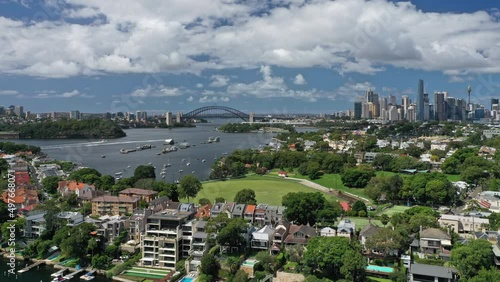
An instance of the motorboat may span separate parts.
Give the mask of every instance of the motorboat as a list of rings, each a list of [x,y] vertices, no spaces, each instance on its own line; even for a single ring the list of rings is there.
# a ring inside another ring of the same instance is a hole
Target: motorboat
[[[105,155],[101,155],[101,158],[106,158],[106,156]]]
[[[179,172],[183,172],[182,168],[181,170],[180,168]]]
[[[214,138],[213,142],[220,142],[220,137],[218,136]]]
[[[200,160],[203,162],[206,162],[206,160],[204,159]]]

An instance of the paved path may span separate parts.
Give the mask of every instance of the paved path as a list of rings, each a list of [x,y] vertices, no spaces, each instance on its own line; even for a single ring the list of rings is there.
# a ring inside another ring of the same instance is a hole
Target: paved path
[[[299,183],[314,189],[328,193],[331,193],[332,190],[337,192],[338,193],[339,191],[334,189],[333,188],[331,189],[322,185],[313,182],[309,180],[297,178],[290,177],[286,177],[285,179],[294,180],[299,182]],[[370,200],[366,198],[358,196],[348,192],[342,191],[340,191],[341,193],[364,201],[370,204]]]

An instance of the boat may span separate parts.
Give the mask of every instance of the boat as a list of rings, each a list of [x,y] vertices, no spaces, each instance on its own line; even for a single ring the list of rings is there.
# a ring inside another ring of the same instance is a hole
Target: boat
[[[149,162],[148,165],[152,165],[152,162]]]
[[[165,179],[165,176],[163,174],[162,179]]]
[[[188,163],[187,161],[186,166],[190,166],[190,160],[188,158]]]
[[[216,142],[220,142],[220,137],[218,136],[216,137],[215,137],[213,141]]]
[[[174,144],[174,140],[172,139],[167,139],[164,141],[164,145],[173,145]]]
[[[185,162],[186,160],[187,159],[182,159],[181,162]]]
[[[138,150],[136,149],[122,149],[121,148],[120,153],[125,154],[132,152],[134,152]]]
[[[207,143],[211,143],[214,142],[214,137],[209,137],[207,141]]]
[[[190,172],[193,174],[196,172],[194,171]]]
[[[127,168],[130,168],[132,166],[128,165]]]
[[[190,147],[190,144],[187,142],[183,142],[179,144],[179,148],[181,149],[185,149]]]
[[[116,172],[115,174],[116,176],[121,175],[122,175],[122,172]]]
[[[161,153],[157,153],[157,155],[161,155]]]
[[[80,277],[83,280],[89,281],[94,279],[95,277],[94,275],[95,271],[90,271],[88,272],[84,275]]]
[[[52,280],[50,281],[54,282],[58,282],[67,281],[66,277],[65,279],[61,274],[60,276],[56,277]]]
[[[206,160],[204,159],[200,160],[203,162],[206,162]]]
[[[101,155],[101,158],[106,158],[106,156],[105,155]]]
[[[181,170],[180,168],[179,172],[183,172],[182,168]]]

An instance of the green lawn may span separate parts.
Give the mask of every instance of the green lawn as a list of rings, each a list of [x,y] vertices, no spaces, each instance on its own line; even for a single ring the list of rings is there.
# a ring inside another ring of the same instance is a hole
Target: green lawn
[[[367,277],[369,282],[390,282],[393,280],[382,278],[369,276]]]
[[[378,214],[379,216],[383,214],[387,214],[387,215],[391,216],[396,213],[401,213],[405,211],[411,207],[403,206],[394,206],[390,208],[383,211]]]
[[[248,188],[254,190],[256,194],[257,203],[264,203],[272,205],[281,205],[282,197],[288,193],[293,192],[319,192],[317,190],[307,187],[295,181],[276,178],[265,177],[256,175],[252,175],[241,179],[235,179],[223,181],[218,181],[204,182],[203,187],[193,202],[198,203],[198,200],[202,198],[206,198],[213,202],[216,197],[222,197],[229,201],[233,201],[236,193],[242,189]],[[323,193],[326,199],[337,201],[339,198],[327,193]]]
[[[367,226],[369,223],[369,222],[368,218],[362,217],[345,217],[345,219],[351,219],[351,221],[354,221],[356,225],[356,230],[360,230]],[[380,220],[376,220],[372,219],[371,222],[373,224],[380,227],[383,227],[383,225]]]
[[[311,180],[311,181],[323,186],[337,190],[350,193],[361,197],[368,198],[364,192],[364,188],[350,188],[343,185],[340,174],[323,174],[320,178],[315,180]],[[297,173],[290,172],[288,175],[290,177],[305,179],[310,180],[308,176],[304,176]],[[277,175],[277,171],[274,171],[269,174],[273,175]]]

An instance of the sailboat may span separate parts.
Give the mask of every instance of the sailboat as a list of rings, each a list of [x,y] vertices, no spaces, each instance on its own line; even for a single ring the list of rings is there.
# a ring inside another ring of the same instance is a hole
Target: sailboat
[[[190,165],[190,161],[188,157],[188,163],[187,161],[186,166],[189,166]]]

